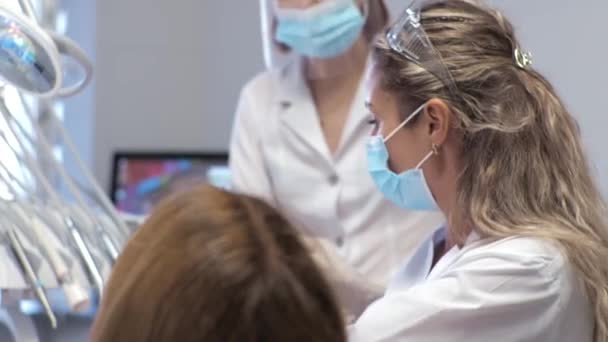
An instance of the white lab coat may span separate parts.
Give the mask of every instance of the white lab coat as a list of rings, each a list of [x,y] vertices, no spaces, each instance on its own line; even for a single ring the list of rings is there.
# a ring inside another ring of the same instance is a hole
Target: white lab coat
[[[421,341],[454,342],[458,341],[477,342],[499,341],[504,342],[592,342],[594,324],[592,310],[586,298],[577,273],[555,245],[547,241],[522,237],[514,237],[497,241],[481,240],[473,233],[463,248],[454,247],[430,270],[433,257],[433,239],[428,239],[396,276],[391,283],[384,297],[369,306],[349,330],[349,342],[400,342]],[[435,234],[435,243],[439,235]]]
[[[236,116],[230,150],[230,165],[234,190],[263,198],[281,210],[291,222],[315,236],[334,241],[343,257],[371,280],[383,284],[427,234],[443,223],[443,215],[421,212],[408,212],[389,203],[376,188],[367,172],[365,146],[370,130],[367,122],[369,118],[364,105],[365,89],[359,87],[338,148],[334,156],[330,153],[320,126],[316,109],[307,85],[301,75],[299,63],[294,62],[282,68],[264,72],[246,85],[241,94]]]

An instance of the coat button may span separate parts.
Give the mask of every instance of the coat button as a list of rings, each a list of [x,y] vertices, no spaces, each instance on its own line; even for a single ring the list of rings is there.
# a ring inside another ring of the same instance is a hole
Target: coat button
[[[329,184],[333,186],[337,185],[339,181],[339,176],[337,174],[333,174],[329,176],[328,179]]]
[[[344,245],[344,237],[341,236],[339,237],[335,240],[336,245],[339,247],[343,247]]]

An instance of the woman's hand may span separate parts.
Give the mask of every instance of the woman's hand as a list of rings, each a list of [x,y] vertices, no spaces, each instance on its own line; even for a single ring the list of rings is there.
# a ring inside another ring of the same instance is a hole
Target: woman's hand
[[[369,305],[384,294],[385,286],[380,284],[375,283],[357,271],[354,267],[347,263],[339,253],[335,245],[326,239],[305,236],[301,237],[308,247],[313,257],[323,272],[333,289],[340,302],[341,307],[345,311],[347,320],[351,322],[359,317]]]

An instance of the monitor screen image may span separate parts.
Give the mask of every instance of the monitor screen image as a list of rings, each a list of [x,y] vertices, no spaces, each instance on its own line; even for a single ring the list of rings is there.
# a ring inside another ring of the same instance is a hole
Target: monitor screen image
[[[114,158],[111,191],[111,197],[114,204],[119,211],[139,215],[145,215],[159,202],[171,194],[189,189],[199,184],[210,181],[211,176],[215,179],[227,172],[227,154],[167,153],[129,153],[122,152],[115,154]]]

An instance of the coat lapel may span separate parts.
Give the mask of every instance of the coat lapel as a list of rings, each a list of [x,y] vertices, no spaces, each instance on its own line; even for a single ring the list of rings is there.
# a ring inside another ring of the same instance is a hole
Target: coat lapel
[[[301,73],[301,63],[295,62],[288,65],[282,70],[276,105],[279,112],[279,119],[281,126],[287,129],[289,136],[294,138],[300,143],[310,148],[310,152],[319,156],[331,163],[331,157],[321,129],[317,111],[309,89]]]

